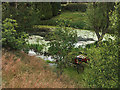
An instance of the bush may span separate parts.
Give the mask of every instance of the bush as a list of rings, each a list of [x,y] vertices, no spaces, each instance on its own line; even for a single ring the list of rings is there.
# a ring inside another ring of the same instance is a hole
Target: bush
[[[28,36],[29,35],[23,32],[19,32],[19,33],[14,29],[19,26],[16,25],[19,25],[15,22],[17,21],[12,19],[6,18],[3,22],[3,23],[2,27],[3,25],[2,30],[2,46],[6,48],[17,50],[21,50],[26,47],[26,42],[28,41],[25,40]]]
[[[48,52],[52,57],[53,58],[57,60],[57,67],[59,68],[60,72],[60,74],[58,72],[58,76],[61,74],[62,74],[64,66],[65,67],[66,67],[68,60],[69,59],[65,59],[67,54],[68,54],[75,45],[75,44],[77,41],[77,32],[72,30],[71,28],[64,27],[66,26],[68,22],[65,20],[58,20],[57,23],[59,24],[57,28],[56,28],[54,32],[53,31],[49,37],[51,40],[51,42],[47,44],[50,45],[49,50],[48,48]]]
[[[84,72],[84,76],[83,78],[84,82],[88,83],[85,85],[89,87],[102,88],[117,88],[118,86],[118,46],[116,42],[116,41],[109,40],[109,44],[105,42],[106,43],[103,43],[101,47],[97,48],[92,47],[86,50],[87,53],[88,51],[88,56],[90,59],[89,66],[89,70],[85,71]]]
[[[69,4],[63,8],[66,10],[73,11],[78,11],[85,12],[87,8],[87,5],[86,4],[78,3],[71,3],[73,4]]]

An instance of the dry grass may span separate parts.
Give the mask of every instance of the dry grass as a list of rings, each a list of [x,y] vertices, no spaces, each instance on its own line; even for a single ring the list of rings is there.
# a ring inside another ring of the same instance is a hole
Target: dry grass
[[[2,75],[3,79],[2,86],[4,88],[73,88],[75,87],[75,83],[68,78],[68,77],[64,75],[64,76],[62,75],[61,77],[57,78],[56,73],[52,72],[51,68],[45,63],[42,59],[34,57],[35,56],[27,56],[29,55],[22,53],[24,52],[19,53],[21,57],[16,57],[16,55],[10,52],[3,51],[2,58]],[[24,59],[21,58],[25,57],[24,58]],[[27,61],[29,62],[26,62]]]

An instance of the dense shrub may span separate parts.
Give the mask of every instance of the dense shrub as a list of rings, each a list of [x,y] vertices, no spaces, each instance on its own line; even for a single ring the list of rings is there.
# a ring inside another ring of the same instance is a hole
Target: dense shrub
[[[107,43],[103,43],[101,47],[98,48],[92,47],[86,50],[87,54],[88,52],[88,56],[90,59],[89,66],[89,70],[85,71],[84,70],[84,75],[83,79],[87,84],[85,85],[89,87],[102,88],[117,88],[118,86],[118,46],[116,42],[116,41],[109,40],[109,45],[107,41]]]
[[[20,50],[26,47],[26,41],[25,40],[28,36],[29,35],[23,32],[19,32],[19,33],[14,29],[16,28],[18,24],[17,25],[16,20],[11,19],[7,18],[3,21],[2,30],[2,46],[6,48],[18,50]]]
[[[66,10],[73,11],[78,11],[85,12],[87,8],[87,5],[82,3],[70,3],[72,4],[69,4],[63,8]]]

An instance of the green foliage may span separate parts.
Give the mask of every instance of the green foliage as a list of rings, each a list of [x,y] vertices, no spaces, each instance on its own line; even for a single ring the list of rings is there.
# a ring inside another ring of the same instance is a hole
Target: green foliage
[[[110,18],[111,23],[111,27],[113,31],[114,29],[114,34],[116,34],[117,35],[119,31],[118,32],[119,28],[118,26],[119,26],[120,19],[119,21],[120,15],[119,13],[120,9],[120,3],[116,3],[115,8],[115,10],[110,12],[110,14],[112,14]]]
[[[88,44],[84,47],[88,48],[95,47],[97,46],[97,40],[96,42],[91,44]]]
[[[32,26],[36,24],[40,24],[38,23],[42,20],[50,19],[53,16],[52,11],[52,7],[50,3],[51,2],[36,2],[38,3],[32,2],[16,2],[18,3],[13,2],[9,2],[7,3],[3,3],[2,12],[2,14],[3,18],[1,19],[5,20],[5,18],[9,18],[17,20],[17,21],[19,25],[19,31],[28,31],[33,29]]]
[[[81,53],[78,52],[87,53],[87,55],[90,59],[90,61],[88,61],[88,65],[84,65],[84,72],[82,72],[79,74],[77,74],[76,69],[71,67],[65,68],[65,70],[64,70],[67,75],[71,78],[78,84],[80,84],[84,86],[84,87],[91,88],[89,87],[94,88],[117,88],[118,86],[118,46],[117,41],[114,41],[110,39],[107,41],[103,41],[102,45],[98,48],[96,48],[97,42],[94,43],[87,46],[83,49],[84,48],[75,48],[70,52],[69,53],[67,59],[74,60],[71,58],[73,58]],[[89,46],[91,47],[88,47]]]
[[[83,80],[87,83],[86,86],[98,88],[117,88],[118,86],[118,45],[117,45],[116,41],[109,40],[109,44],[103,43],[103,45],[101,47],[97,48],[92,47],[86,50],[86,53],[88,53],[88,57],[90,58],[89,66],[89,70],[85,71],[84,70],[84,75]]]
[[[118,19],[120,15],[118,14],[119,10],[118,8],[120,5],[120,4],[116,4],[115,9],[116,10],[112,12],[110,19],[112,26],[111,30],[115,30],[116,34],[115,32],[115,40],[108,39],[108,41],[104,41],[99,48],[96,48],[92,46],[85,50],[88,55],[88,56],[90,59],[89,65],[89,69],[84,71],[83,80],[85,83],[86,81],[86,86],[90,87],[101,88],[118,88],[118,62],[119,64],[118,60],[119,44],[119,37],[118,33],[119,27],[119,19]]]
[[[68,55],[65,57],[70,61],[68,62],[73,63],[75,58],[77,58],[75,57],[83,53],[84,53],[83,48],[79,47],[77,48],[72,48],[72,49],[69,53],[68,51]]]
[[[96,3],[90,4],[88,10],[87,15],[88,13],[88,19],[91,23],[93,29],[94,29],[98,28],[99,32],[103,30],[104,28],[108,28],[107,23],[110,24],[108,23],[109,21],[109,15],[110,9],[111,11],[113,7],[114,9],[114,3],[111,3],[106,2],[102,3]],[[111,8],[110,6],[111,4]]]
[[[114,3],[104,2],[102,3],[98,2],[94,2],[90,4],[88,9],[87,12],[88,16],[88,20],[90,23],[91,27],[95,32],[97,36],[98,40],[98,42],[102,40],[105,34],[108,32],[109,28],[110,22],[109,18],[110,16],[109,12],[114,9]],[[101,35],[100,33],[101,31]]]
[[[29,5],[33,5],[30,3],[24,3],[22,2],[16,3],[17,6],[14,5],[16,4],[12,2],[13,3],[3,3],[3,7],[2,10],[3,8],[2,12],[3,16],[3,20],[5,20],[5,18],[9,18],[17,20],[17,22],[19,25],[19,31],[24,31],[32,29],[32,25],[35,24],[36,21],[35,21],[37,17],[36,13],[33,12],[35,12],[32,7],[28,6]]]
[[[43,48],[44,48],[44,45],[36,44],[28,44],[29,49],[33,50],[38,53],[41,53]]]
[[[118,88],[118,83],[119,85],[118,78],[118,67],[119,69],[118,63],[119,65],[118,58],[119,45],[119,37],[118,33],[119,27],[120,26],[119,21],[120,19],[118,19],[120,15],[119,13],[118,15],[119,10],[118,8],[120,5],[118,4],[116,5],[118,5],[115,11],[116,11],[116,14],[112,14],[114,15],[111,17],[115,17],[112,22],[113,23],[115,19],[115,23],[116,22],[113,27],[114,28],[116,32],[116,36],[115,40],[108,39],[110,40],[107,41],[103,41],[103,42],[99,48],[96,48],[97,42],[96,42],[92,44],[86,45],[86,48],[84,49],[80,49],[74,50],[68,54],[68,59],[70,59],[78,54],[79,51],[85,52],[90,59],[89,63],[87,67],[85,66],[84,72],[79,75],[76,73],[74,68],[70,68],[65,69],[65,73],[69,75],[74,80],[78,83],[85,86],[85,87],[90,88]],[[82,82],[82,83],[80,82],[81,80]]]
[[[46,60],[47,63],[55,63],[55,61]]]
[[[67,28],[64,26],[62,26],[68,23],[62,22],[60,20],[59,25],[61,27],[57,27],[55,31],[51,33],[53,35],[50,36],[51,40],[54,40],[50,42],[50,46],[51,46],[49,49],[51,52],[52,50],[51,54],[56,55],[60,52],[63,56],[64,54],[65,53],[66,55],[66,51],[69,52],[69,48],[71,50],[73,46],[74,48],[74,43],[78,42],[77,41],[77,37],[76,39],[77,36],[77,33],[73,31],[69,28]],[[62,53],[63,51],[64,53]]]
[[[74,47],[76,42],[77,42],[77,33],[70,29],[71,28],[66,28],[65,25],[67,24],[66,21],[62,21],[61,23],[61,20],[57,22],[59,22],[59,27],[57,28],[56,29],[51,35],[50,37],[52,41],[48,44],[50,45],[48,52],[52,55],[51,56],[58,61],[57,64],[61,71],[62,69],[63,71],[64,65],[65,67],[68,61],[68,59],[65,59],[65,57],[68,53],[69,52],[70,52],[73,47]]]
[[[71,12],[75,11],[78,11],[85,12],[87,8],[87,4],[79,3],[70,3],[72,4],[68,4],[68,5],[64,7],[64,10],[73,11]]]
[[[2,30],[2,45],[3,47],[17,50],[20,50],[26,47],[26,42],[28,42],[24,39],[28,38],[28,34],[27,34],[23,32],[18,33],[15,29],[18,25],[16,22],[16,20],[11,19],[7,18],[3,21]]]

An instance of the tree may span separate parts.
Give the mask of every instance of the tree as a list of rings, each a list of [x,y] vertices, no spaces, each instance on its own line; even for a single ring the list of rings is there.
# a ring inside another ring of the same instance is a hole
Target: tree
[[[36,13],[33,12],[35,12],[33,8],[33,4],[29,2],[23,2],[25,3],[21,2],[17,3],[17,4],[14,2],[10,2],[6,3],[1,4],[3,5],[2,10],[3,18],[1,19],[6,20],[4,19],[9,18],[17,20],[17,21],[19,25],[18,30],[17,29],[17,33],[19,29],[19,31],[24,31],[32,29],[32,25],[35,24],[37,16],[36,18],[35,15],[36,17]]]
[[[114,9],[114,3],[105,2],[103,3],[97,2],[93,2],[92,5],[91,5],[89,10],[88,11],[88,18],[90,22],[92,27],[96,34],[98,39],[98,42],[102,41],[103,38],[107,31],[108,33],[109,29],[109,25],[110,23],[109,16],[109,12]]]
[[[120,34],[119,35],[120,25],[120,3],[116,3],[115,8],[115,9],[112,13],[110,18],[111,26],[112,26],[111,29],[114,30],[115,30],[114,36],[116,36],[115,40],[109,39],[108,38],[108,43],[102,43],[100,47],[96,49],[97,48],[92,47],[92,48],[86,50],[87,53],[88,51],[88,56],[90,59],[89,65],[89,69],[85,71],[84,70],[84,75],[83,79],[87,84],[86,86],[97,88],[118,88],[119,86],[119,80],[118,82],[119,76],[120,74],[118,74],[119,72],[119,59],[118,61],[119,56],[120,40],[119,36]]]
[[[52,11],[52,7],[50,3],[51,2],[38,2],[34,3],[35,5],[35,7],[34,8],[37,14],[38,16],[39,14],[39,18],[37,19],[42,20],[40,19],[45,20],[49,19],[53,16]]]
[[[52,10],[53,16],[55,16],[59,14],[61,12],[59,12],[61,8],[61,3],[59,2],[51,2]]]
[[[19,31],[22,31],[33,30],[33,25],[38,24],[39,24],[39,20],[40,21],[43,19],[49,19],[53,16],[52,11],[52,7],[50,3],[51,2],[36,2],[38,3],[32,2],[5,2],[7,3],[2,3],[2,15],[3,15],[2,19],[5,20],[7,18],[9,18],[17,20],[17,21],[19,25]]]
[[[65,67],[66,67],[69,61],[68,60],[66,57],[68,54],[72,49],[75,45],[76,42],[77,44],[77,33],[71,29],[67,27],[65,27],[66,25],[64,24],[68,24],[64,21],[60,21],[59,27],[57,28],[56,29],[49,37],[50,39],[51,37],[51,42],[49,44],[50,46],[48,51],[51,55],[56,61],[57,66],[60,70],[60,74],[62,74],[64,66]]]

